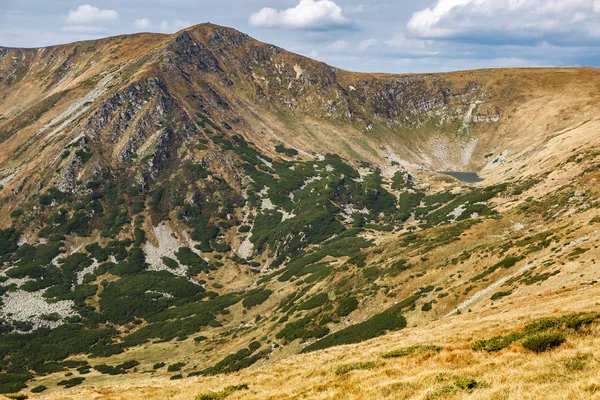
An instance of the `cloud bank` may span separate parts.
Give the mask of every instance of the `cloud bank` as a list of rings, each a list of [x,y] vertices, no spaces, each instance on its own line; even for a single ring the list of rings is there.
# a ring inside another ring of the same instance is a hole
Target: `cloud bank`
[[[81,5],[75,10],[71,9],[68,14],[66,20],[68,24],[80,25],[91,24],[99,24],[113,22],[119,20],[119,15],[117,11],[113,10],[105,10],[94,7],[88,4]]]
[[[592,42],[600,42],[600,0],[438,0],[433,6],[414,13],[406,25],[408,33],[414,37],[425,39],[450,40],[477,43],[531,45],[546,43],[558,45],[581,45]]]
[[[334,2],[330,0],[300,0],[299,4],[294,7],[283,10],[277,10],[272,8],[266,7],[255,13],[252,13],[249,19],[250,25],[256,27],[275,27],[295,29],[321,29],[347,27],[353,22],[343,15],[342,8]]]

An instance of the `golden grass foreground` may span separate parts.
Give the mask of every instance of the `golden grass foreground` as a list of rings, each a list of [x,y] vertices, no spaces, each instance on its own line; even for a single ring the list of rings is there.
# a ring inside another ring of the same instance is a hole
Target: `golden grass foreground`
[[[567,341],[556,349],[539,354],[526,350],[518,343],[496,353],[471,350],[474,341],[517,330],[537,318],[583,311],[599,311],[596,299],[600,298],[600,285],[572,287],[543,294],[543,300],[534,296],[503,305],[502,309],[477,311],[447,318],[358,344],[338,347],[313,353],[293,356],[283,360],[223,376],[187,378],[171,382],[168,376],[150,378],[147,374],[137,373],[120,380],[103,377],[88,380],[82,385],[69,390],[29,396],[35,398],[60,400],[91,399],[113,400],[136,399],[204,400],[215,399],[389,399],[558,399],[587,399],[600,398],[600,360],[597,355],[600,344],[600,325],[589,326],[578,335],[567,335]],[[381,356],[393,350],[417,345],[425,346],[438,345],[442,350],[424,348],[403,357],[385,358]]]

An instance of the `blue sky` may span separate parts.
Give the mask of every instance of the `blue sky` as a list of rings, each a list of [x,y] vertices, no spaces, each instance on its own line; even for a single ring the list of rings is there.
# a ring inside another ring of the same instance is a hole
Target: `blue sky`
[[[498,67],[535,66],[600,66],[600,0],[425,0],[419,1],[307,0],[85,0],[0,0],[0,46],[36,47],[141,31],[171,33],[188,26],[207,21],[236,28],[258,39],[345,69],[360,71],[387,72],[426,72]]]

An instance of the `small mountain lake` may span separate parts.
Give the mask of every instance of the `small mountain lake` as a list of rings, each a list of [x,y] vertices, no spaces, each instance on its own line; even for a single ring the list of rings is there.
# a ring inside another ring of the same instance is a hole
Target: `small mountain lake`
[[[476,183],[481,182],[484,180],[483,179],[479,177],[477,173],[471,172],[464,172],[446,171],[442,171],[444,172],[440,172],[440,173],[451,176],[462,182],[469,183]]]

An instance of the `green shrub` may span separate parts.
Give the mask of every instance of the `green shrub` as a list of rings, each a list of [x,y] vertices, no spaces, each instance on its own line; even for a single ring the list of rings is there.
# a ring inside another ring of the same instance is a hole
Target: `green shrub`
[[[297,307],[298,310],[308,310],[316,308],[321,306],[325,304],[328,300],[328,294],[326,293],[319,293],[312,296],[305,301],[299,304]]]
[[[563,360],[565,367],[570,370],[575,371],[580,371],[584,370],[588,361],[593,358],[593,354],[586,354],[578,353],[576,356],[569,358]]]
[[[203,271],[208,271],[208,265],[206,261],[202,259],[199,255],[195,253],[186,247],[180,247],[175,254],[179,262],[184,265],[188,266],[195,272],[194,275]]]
[[[238,228],[238,232],[243,233],[245,233],[250,232],[251,228],[251,226],[247,225],[242,225]]]
[[[146,236],[145,231],[138,227],[135,227],[134,232],[134,242],[135,246],[139,246],[144,243],[146,242]]]
[[[531,341],[530,343],[533,348],[537,348],[536,342],[540,343],[540,349],[544,349],[543,340],[547,340],[552,343],[549,337],[554,335],[555,340],[559,341],[556,335],[562,336],[562,333],[554,333],[569,329],[578,332],[582,327],[587,326],[600,319],[600,313],[594,312],[578,313],[569,314],[559,317],[542,318],[526,325],[522,331],[510,333],[504,336],[496,336],[489,339],[477,341],[473,346],[473,350],[482,350],[490,352],[498,351],[511,345],[512,343],[523,340],[523,342],[530,338],[539,334],[550,334],[547,338],[539,338]]]
[[[280,144],[275,147],[275,148],[278,153],[284,154],[288,156],[294,156],[298,155],[298,151],[294,149],[286,148],[284,145]]]
[[[265,290],[255,290],[250,292],[246,295],[242,301],[242,305],[247,309],[261,304],[265,302],[269,298],[274,291],[267,289]]]
[[[459,389],[464,390],[469,390],[469,391],[474,389],[487,386],[488,385],[482,382],[479,382],[471,378],[461,378],[457,380],[456,379],[455,384]]]
[[[180,362],[173,364],[168,366],[167,371],[170,372],[180,371],[182,367],[186,365],[186,363]]]
[[[512,294],[512,291],[500,291],[493,294],[490,299],[493,301],[495,301],[501,298],[508,296]]]
[[[12,400],[27,400],[28,398],[28,396],[24,394],[18,394],[14,395],[8,395],[7,397]]]
[[[153,365],[153,369],[156,370],[161,368],[165,366],[167,364],[164,362],[158,362]]]
[[[57,385],[62,386],[66,388],[70,388],[81,384],[85,379],[84,377],[77,377],[66,380],[58,381]]]
[[[401,314],[404,308],[412,307],[420,295],[413,295],[395,305],[363,322],[353,325],[329,335],[303,349],[302,352],[309,352],[339,345],[357,343],[385,334],[386,332],[399,330],[406,327],[406,320]]]
[[[357,309],[358,305],[358,301],[356,297],[348,297],[340,300],[338,305],[335,311],[336,315],[343,317],[348,315],[353,311]]]
[[[222,400],[230,395],[235,392],[244,390],[248,390],[248,384],[242,384],[240,385],[230,386],[226,388],[219,392],[211,392],[203,394],[196,396],[195,400]]]
[[[256,341],[252,341],[248,346],[249,350],[254,351],[261,347],[261,346],[260,342]]]
[[[171,375],[170,380],[176,380],[183,379],[183,375],[181,374],[177,374],[172,376]]]
[[[165,256],[164,255],[161,259],[166,266],[171,269],[175,269],[179,268],[179,263],[175,260],[169,257]]]
[[[547,351],[557,347],[564,343],[566,340],[562,333],[545,332],[543,333],[535,334],[528,337],[522,342],[523,347],[534,352],[539,353]]]
[[[276,334],[276,338],[280,339],[284,339],[287,341],[292,341],[296,339],[301,339],[305,340],[311,338],[321,338],[328,334],[330,330],[325,326],[319,326],[315,325],[315,319],[311,316],[307,316],[287,324]]]
[[[116,366],[116,368],[121,368],[119,369],[127,370],[135,367],[139,365],[140,364],[138,361],[134,360],[130,360],[130,361],[123,362],[123,363]]]
[[[335,372],[336,375],[342,375],[355,370],[366,370],[374,367],[377,363],[375,362],[359,362],[355,363],[352,363],[343,365],[338,367]]]
[[[40,393],[48,389],[47,388],[47,387],[43,385],[40,385],[33,387],[31,390],[32,393]]]
[[[117,375],[126,374],[126,371],[120,368],[113,366],[109,366],[105,364],[102,364],[94,366],[94,369],[98,371],[103,374],[113,375]]]
[[[200,374],[208,376],[239,371],[252,365],[261,359],[267,357],[269,353],[269,349],[253,354],[252,350],[245,348],[227,356],[213,366],[205,369],[200,372]]]
[[[432,352],[438,352],[442,350],[442,347],[435,345],[415,345],[417,346],[412,346],[395,350],[382,355],[383,358],[397,358],[409,356],[415,354],[427,352],[431,351]]]
[[[524,336],[520,333],[515,332],[504,336],[496,336],[489,339],[480,340],[475,343],[473,347],[474,350],[483,350],[489,352],[494,352],[502,350],[523,337]]]

